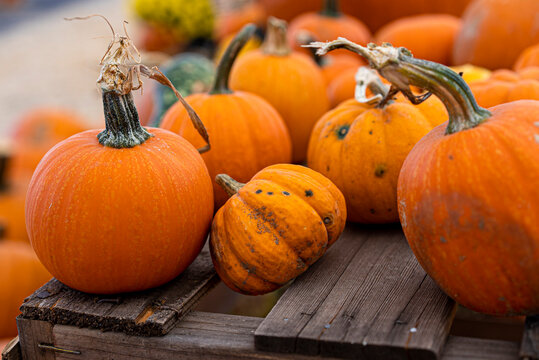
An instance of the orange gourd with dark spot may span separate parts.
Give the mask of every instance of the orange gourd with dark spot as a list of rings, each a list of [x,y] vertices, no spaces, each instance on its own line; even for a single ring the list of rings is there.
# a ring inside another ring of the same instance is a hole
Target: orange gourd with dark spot
[[[524,68],[531,67],[539,67],[539,43],[525,49],[519,56],[516,61],[513,67],[514,70],[517,71],[523,70]]]
[[[539,42],[539,27],[537,23],[537,14],[539,14],[539,1],[535,0],[474,0],[469,5],[463,15],[461,28],[456,37],[453,52],[453,63],[457,65],[468,63],[492,69],[511,68],[519,55],[524,49]]]
[[[291,142],[286,126],[277,111],[264,99],[251,93],[240,91],[232,92],[228,87],[228,76],[232,65],[241,48],[247,41],[254,31],[254,26],[246,26],[232,42],[220,63],[213,88],[209,93],[189,95],[186,99],[203,120],[212,141],[212,150],[202,155],[212,178],[221,173],[226,173],[240,181],[247,181],[257,172],[267,166],[278,163],[286,163],[291,161]],[[181,103],[177,102],[165,115],[160,127],[178,134],[186,139],[197,148],[203,146],[203,140],[191,123],[189,115]],[[214,181],[215,208],[222,206],[229,197]]]
[[[450,65],[452,52],[455,36],[461,25],[461,20],[457,17],[445,14],[425,14],[411,17],[401,18],[390,23],[381,28],[375,35],[376,43],[380,44],[384,42],[390,42],[394,47],[401,46],[405,47],[413,53],[415,57]]]
[[[223,282],[232,289],[245,294],[256,295],[274,291],[302,273],[322,256],[325,252],[338,238],[344,228],[346,219],[346,207],[343,195],[331,181],[313,170],[297,165],[275,165],[266,168],[258,173],[245,185],[236,182],[227,176],[219,175],[219,181],[232,196],[216,214],[213,222],[210,241],[210,250],[215,267]]]
[[[39,261],[29,244],[7,240],[0,241],[0,287],[2,290],[0,292],[0,338],[11,337],[17,336],[17,330],[15,318],[20,314],[19,308],[26,297],[30,295],[38,288],[52,277]]]
[[[514,72],[509,70],[498,70],[493,72],[487,80],[472,82],[470,87],[479,105],[483,107],[489,107],[513,101],[525,99],[539,100],[539,67],[527,67],[518,72]]]
[[[365,223],[389,223],[398,221],[396,185],[401,166],[406,156],[415,144],[434,127],[447,119],[447,113],[439,100],[433,97],[419,106],[411,105],[407,100],[399,96],[398,100],[380,108],[374,105],[363,104],[354,99],[349,99],[327,113],[317,122],[310,139],[308,155],[308,166],[330,179],[343,193],[346,199],[348,217],[350,221]],[[369,80],[360,78],[364,82]]]
[[[281,115],[289,131],[292,142],[292,160],[297,163],[305,160],[310,133],[315,123],[329,108],[329,103],[326,92],[325,82],[320,69],[307,55],[295,52],[291,52],[286,43],[286,25],[279,20],[269,18],[267,36],[261,50],[250,51],[236,60],[230,76],[230,85],[233,90],[249,92],[260,96],[269,102]]]
[[[26,221],[29,238],[36,253],[47,269],[60,281],[71,287],[84,292],[105,294],[138,291],[162,285],[180,274],[196,257],[204,244],[213,213],[213,195],[211,179],[200,155],[188,141],[169,131],[155,128],[144,128],[140,125],[131,94],[127,89],[132,85],[118,63],[126,66],[122,60],[129,42],[122,38],[105,58],[99,81],[102,90],[106,129],[86,131],[75,135],[58,144],[42,159],[29,185],[26,203]],[[165,83],[165,78],[142,67],[145,72]]]
[[[290,22],[288,37],[289,44],[295,51],[303,51],[307,54],[308,50],[301,47],[301,45],[298,41],[298,37],[302,32],[306,31],[318,41],[326,41],[334,39],[338,37],[344,37],[352,41],[365,45],[371,41],[372,36],[368,28],[359,20],[351,16],[343,14],[339,10],[338,0],[324,0],[324,4],[323,9],[319,12],[311,12],[300,15]]]

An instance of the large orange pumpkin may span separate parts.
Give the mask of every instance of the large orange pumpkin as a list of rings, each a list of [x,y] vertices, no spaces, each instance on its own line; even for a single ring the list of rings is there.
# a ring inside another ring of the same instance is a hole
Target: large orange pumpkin
[[[539,178],[538,127],[539,101],[517,101],[497,106],[487,110],[478,106],[469,88],[459,75],[439,64],[413,58],[405,48],[377,47],[364,48],[350,43],[339,41],[328,45],[319,44],[322,53],[330,47],[343,46],[352,48],[364,55],[377,71],[414,102],[420,101],[408,87],[413,85],[429,90],[440,98],[446,106],[449,116],[448,123],[437,127],[416,144],[404,162],[398,181],[398,201],[401,223],[408,242],[421,265],[446,293],[463,305],[475,311],[499,315],[535,314],[539,312]]]
[[[70,136],[82,131],[86,130],[83,120],[76,114],[69,110],[57,108],[36,108],[23,115],[16,127],[12,137],[13,147],[13,155],[9,169],[10,178],[14,181],[27,181],[32,175],[40,160],[54,145]]]
[[[255,30],[254,24],[245,27],[230,44],[219,65],[215,82],[209,93],[189,95],[186,100],[201,117],[212,139],[212,150],[202,155],[212,178],[221,173],[226,173],[241,181],[247,181],[258,171],[269,165],[277,163],[286,163],[291,161],[291,142],[286,126],[277,111],[264,99],[248,92],[239,91],[233,92],[228,88],[228,78],[232,65],[238,54]],[[176,103],[165,115],[160,127],[178,134],[186,139],[196,147],[202,146],[204,141],[193,126],[188,113],[181,103]],[[214,182],[215,208],[222,206],[229,197],[224,191]]]
[[[482,81],[478,81],[470,83],[470,87],[478,104],[483,107],[489,107],[508,102],[525,99],[539,100],[539,67],[531,67],[522,69],[519,73],[504,69],[494,71],[488,79]]]
[[[346,220],[346,209],[344,197],[331,181],[312,170],[302,166],[281,164],[268,167],[259,172],[246,184],[239,183],[226,175],[219,175],[217,180],[232,197],[227,202],[217,213],[213,221],[210,242],[210,249],[214,265],[223,282],[233,290],[250,295],[257,295],[276,290],[303,272],[323,255],[327,249],[336,241],[344,228]]]
[[[419,106],[414,106],[402,97],[383,105],[380,101],[367,102],[365,89],[370,86],[375,94],[380,94],[380,100],[386,95],[385,87],[376,74],[367,68],[361,68],[356,78],[360,85],[358,90],[363,89],[363,95],[358,91],[355,99],[350,99],[324,115],[317,123],[311,135],[308,154],[308,166],[330,179],[343,193],[346,199],[348,217],[350,221],[366,223],[383,223],[398,222],[397,199],[397,179],[404,159],[415,144],[435,126],[447,119],[447,114],[439,100],[433,97]]]
[[[468,63],[492,69],[511,68],[519,55],[525,48],[539,42],[539,27],[537,23],[537,15],[539,11],[539,0],[473,0],[467,8],[462,19],[462,26],[455,40],[453,55],[453,63],[458,65]]]
[[[516,61],[513,67],[515,71],[519,71],[527,67],[539,67],[539,43],[525,49],[519,56]]]
[[[290,22],[288,34],[289,45],[296,51],[305,51],[306,54],[308,50],[302,48],[300,38],[302,32],[306,32],[319,41],[326,41],[334,39],[338,37],[345,37],[351,41],[365,45],[370,41],[372,36],[368,28],[360,21],[351,16],[340,13],[338,0],[324,0],[324,5],[321,11],[304,13]]]
[[[309,137],[312,128],[320,116],[328,110],[329,106],[324,79],[320,69],[307,55],[291,51],[286,42],[286,23],[270,17],[268,26],[266,38],[261,49],[252,51],[237,59],[230,75],[231,89],[249,92],[259,95],[270,102],[284,119],[291,137],[293,152],[292,160],[297,163],[305,160]]]
[[[20,314],[19,308],[25,298],[30,295],[38,288],[51,278],[51,276],[39,261],[35,255],[30,245],[26,243],[5,240],[0,242],[0,287],[2,290],[0,292],[0,338],[17,336],[17,330],[15,318]]]
[[[380,44],[384,42],[388,42],[395,46],[402,46],[407,48],[413,53],[415,57],[450,65],[455,36],[461,25],[461,20],[457,17],[446,14],[424,14],[410,17],[404,17],[387,24],[378,31],[375,35],[376,42]]]
[[[29,186],[26,203],[26,218],[28,234],[33,247],[43,264],[58,280],[78,290],[93,293],[115,293],[141,290],[161,285],[179,275],[195,258],[203,246],[213,213],[213,196],[211,179],[200,155],[188,141],[169,131],[155,128],[144,129],[140,124],[131,94],[132,83],[122,70],[130,44],[128,39],[121,37],[115,47],[108,52],[98,83],[102,87],[106,129],[86,131],[72,136],[51,149],[39,164]],[[166,83],[166,78],[145,67],[136,65],[143,73]]]

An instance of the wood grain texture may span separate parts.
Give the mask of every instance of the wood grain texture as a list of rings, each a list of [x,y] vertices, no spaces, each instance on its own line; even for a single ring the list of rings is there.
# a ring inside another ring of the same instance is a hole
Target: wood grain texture
[[[521,359],[532,360],[539,360],[539,314],[534,316],[527,316],[525,323],[525,327],[519,354]]]
[[[449,336],[442,358],[444,360],[514,360],[518,358],[518,343],[514,342],[499,340],[493,340],[470,338],[465,337]]]
[[[414,257],[399,227],[362,227],[349,225],[342,237],[312,269],[295,281],[255,332],[255,346],[261,350],[352,358],[375,359],[435,359],[439,357],[450,328],[456,307],[454,302],[444,294],[425,273]]]
[[[22,303],[21,310],[23,318],[47,321],[55,324],[70,325],[93,328],[105,331],[117,331],[140,336],[160,336],[165,334],[196,304],[197,300],[213,287],[219,280],[214,270],[208,250],[204,250],[190,266],[178,277],[172,281],[158,288],[136,293],[115,295],[103,297],[84,293],[71,289],[54,279],[39,289]]]
[[[22,359],[21,347],[20,346],[19,338],[18,336],[13,339],[6,345],[2,351],[1,359],[4,360],[18,360]]]
[[[47,322],[27,319],[23,319],[20,315],[17,319],[17,325],[22,356],[23,359],[42,360],[54,360],[55,358],[54,353],[52,352],[41,349],[37,346],[40,344],[50,345],[54,344],[53,335],[52,333],[53,325]]]

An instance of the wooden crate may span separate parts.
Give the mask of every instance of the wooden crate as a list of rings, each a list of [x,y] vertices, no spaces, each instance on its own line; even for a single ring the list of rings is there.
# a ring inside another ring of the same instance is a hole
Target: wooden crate
[[[195,303],[219,281],[214,271],[207,251],[202,252],[186,272],[168,284],[149,291],[112,297],[102,297],[85,294],[70,289],[53,279],[23,302],[18,320],[19,338],[6,347],[1,359],[199,359],[308,359],[317,358],[399,359],[539,359],[539,317],[528,317],[520,342],[449,335],[457,305],[442,292],[416,261],[399,227],[370,227],[349,225],[340,239],[321,260],[294,281],[265,318],[261,318],[191,311]]]

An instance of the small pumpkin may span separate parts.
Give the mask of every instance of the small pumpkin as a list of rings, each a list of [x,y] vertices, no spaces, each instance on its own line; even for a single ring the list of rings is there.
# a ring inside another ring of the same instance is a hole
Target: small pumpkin
[[[38,288],[46,282],[52,277],[39,261],[29,244],[21,242],[6,240],[0,241],[0,287],[3,291],[0,291],[0,338],[14,337],[17,336],[17,328],[15,319],[20,313],[19,308],[25,298],[30,295]]]
[[[505,69],[494,71],[488,79],[471,83],[470,87],[478,104],[483,107],[490,107],[504,103],[524,99],[539,100],[539,67],[529,67],[517,72],[510,71]]]
[[[250,92],[262,97],[272,104],[283,118],[291,136],[293,153],[292,159],[295,163],[305,160],[309,137],[312,128],[320,116],[328,110],[329,106],[324,78],[318,66],[306,55],[291,51],[286,42],[286,23],[271,17],[268,21],[268,27],[266,37],[261,49],[252,51],[237,59],[231,72],[230,79],[230,85],[233,90]]]
[[[215,81],[209,93],[188,96],[186,100],[201,117],[212,139],[212,150],[202,155],[212,178],[221,173],[227,173],[241,181],[247,181],[258,171],[271,164],[291,162],[291,141],[285,124],[278,112],[264,99],[252,93],[241,91],[231,91],[228,86],[228,78],[231,67],[243,46],[252,35],[255,29],[254,25],[248,25],[236,36],[227,49],[219,65]],[[177,103],[165,115],[161,127],[178,134],[189,141],[196,147],[203,145],[203,140],[191,123],[188,113],[181,103]],[[216,209],[223,205],[229,196],[214,182],[214,195]]]
[[[384,98],[389,90],[370,69],[363,67],[358,72],[356,79],[358,86],[355,99],[349,99],[324,115],[317,123],[311,135],[307,160],[308,166],[331,180],[344,193],[349,221],[365,223],[390,223],[399,221],[397,206],[397,180],[403,161],[414,145],[435,126],[444,121],[447,115],[441,103],[436,98],[423,103],[423,107],[415,106],[402,98],[385,102]],[[368,87],[378,96],[368,99],[366,91]]]
[[[539,26],[537,26],[537,15],[539,11],[539,0],[473,0],[466,9],[462,17],[462,26],[456,37],[453,52],[453,63],[457,65],[468,63],[487,68],[492,70],[512,67],[520,53],[526,48],[539,42]]]
[[[388,42],[395,46],[402,46],[410,50],[416,58],[420,58],[437,62],[448,65],[450,64],[455,36],[459,30],[461,25],[461,21],[458,17],[446,14],[423,14],[413,16],[400,18],[385,25],[375,35],[376,43]]]
[[[500,315],[516,315],[537,314],[539,310],[539,219],[539,169],[538,132],[539,101],[527,100],[508,103],[493,107],[487,110],[478,106],[468,86],[459,75],[439,64],[414,58],[404,48],[380,47],[365,48],[340,41],[327,46],[347,46],[357,49],[382,76],[414,102],[420,100],[409,90],[409,85],[419,86],[437,95],[446,106],[449,116],[448,124],[437,127],[417,143],[405,160],[398,181],[398,200],[401,223],[408,242],[421,265],[447,294],[463,305],[475,311]]]
[[[327,41],[339,37],[344,37],[357,43],[366,44],[371,40],[372,36],[368,28],[359,20],[351,16],[342,13],[339,9],[339,0],[324,0],[322,9],[318,12],[311,12],[305,13],[293,19],[290,23],[288,33],[288,39],[290,47],[296,51],[304,51],[306,54],[308,50],[301,47],[301,41],[297,40],[302,31],[308,31],[317,41]],[[340,53],[344,53],[341,49]]]
[[[534,45],[527,48],[520,54],[515,63],[513,67],[514,71],[519,71],[527,67],[539,67],[539,43]]]
[[[232,196],[216,214],[212,226],[210,241],[210,251],[214,265],[222,281],[234,291],[252,295],[258,295],[274,291],[302,273],[322,256],[325,252],[338,238],[344,228],[346,219],[346,207],[343,195],[331,181],[313,170],[297,165],[285,165],[281,164],[268,167],[259,172],[246,184],[240,184],[227,175],[219,175],[216,180]]]
[[[466,65],[454,66],[450,67],[454,72],[458,73],[462,77],[465,82],[469,84],[476,81],[484,80],[488,79],[491,75],[491,71],[487,69],[469,64],[464,64]]]
[[[58,280],[80,291],[105,294],[143,290],[163,284],[180,274],[196,257],[204,244],[213,213],[213,196],[211,179],[200,155],[188,141],[166,130],[155,128],[144,128],[140,125],[131,94],[133,76],[127,76],[135,71],[164,83],[171,84],[160,72],[138,64],[131,67],[125,63],[132,45],[128,37],[119,37],[106,54],[98,83],[102,90],[106,128],[102,130],[90,130],[75,135],[56,145],[41,161],[29,185],[26,202],[26,224],[31,243],[41,262]],[[202,133],[204,129],[196,115],[191,111]]]

